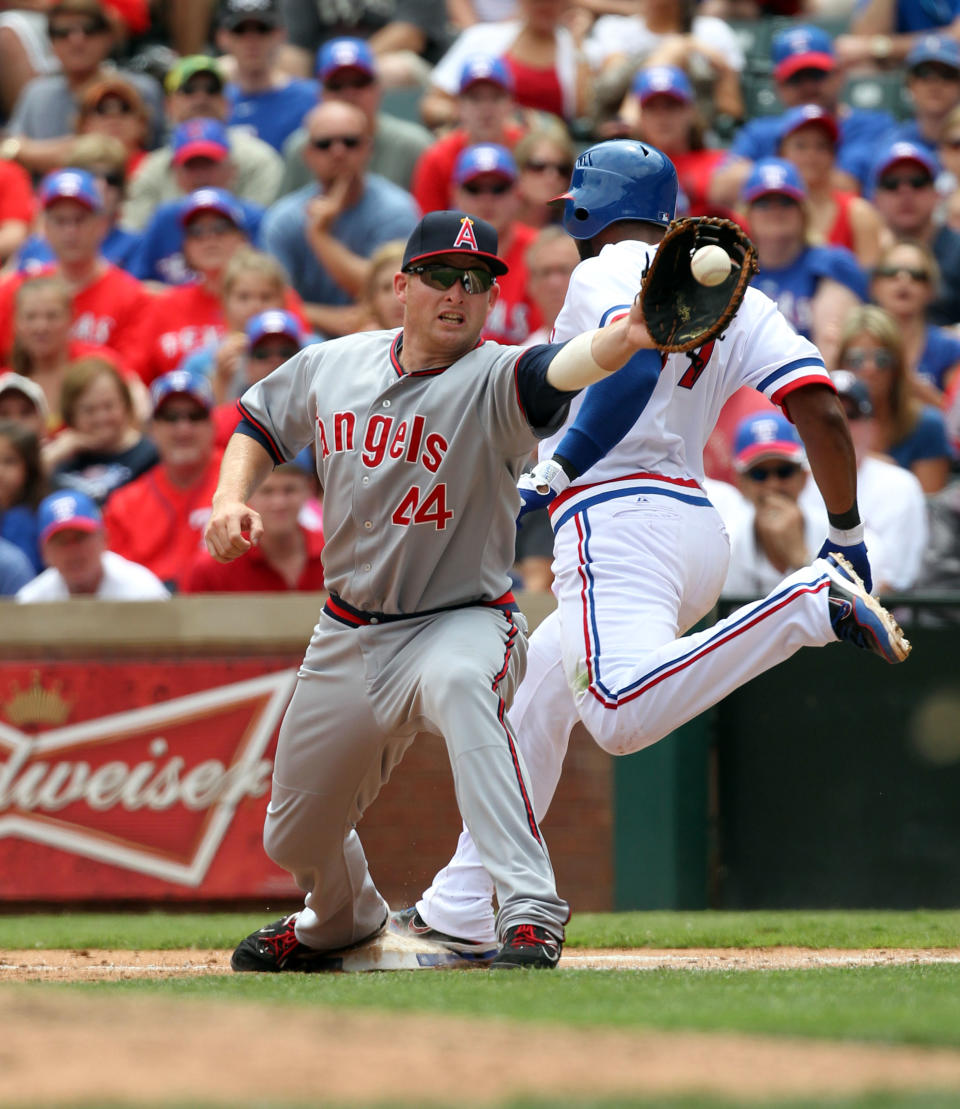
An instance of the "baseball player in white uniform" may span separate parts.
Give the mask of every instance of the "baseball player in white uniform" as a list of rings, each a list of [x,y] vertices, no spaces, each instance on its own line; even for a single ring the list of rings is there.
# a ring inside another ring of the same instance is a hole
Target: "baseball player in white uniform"
[[[314,442],[324,494],[325,577],[330,596],[306,653],[280,734],[264,836],[265,851],[306,891],[304,910],[264,927],[240,943],[231,960],[235,971],[330,970],[331,954],[370,941],[384,931],[389,908],[372,882],[355,826],[417,733],[441,734],[446,740],[460,809],[500,905],[494,968],[556,966],[569,907],[557,894],[549,856],[533,813],[529,783],[506,712],[525,666],[525,625],[508,588],[519,499],[516,482],[538,436],[559,428],[573,392],[617,369],[650,340],[639,310],[567,343],[523,349],[478,340],[497,295],[496,276],[505,273],[493,227],[461,212],[432,212],[412,232],[394,285],[405,312],[402,330],[360,334],[308,347],[247,391],[239,403],[244,418],[227,446],[206,538],[209,551],[222,562],[240,556],[258,539],[263,525],[245,501],[272,468]]]
[[[618,375],[588,390],[572,403],[566,426],[540,443],[540,462],[527,486],[544,491],[555,534],[556,609],[531,637],[527,674],[517,694],[511,716],[531,778],[534,813],[542,818],[555,791],[571,731],[580,720],[606,752],[625,755],[653,743],[803,646],[823,646],[843,638],[895,662],[905,658],[910,647],[894,621],[869,594],[850,564],[869,582],[870,570],[856,503],[856,465],[846,420],[818,350],[793,331],[770,299],[751,287],[726,333],[700,350],[663,357],[644,350]],[[703,490],[703,447],[725,400],[742,385],[752,385],[785,411],[797,427],[831,520],[828,539],[814,563],[785,578],[770,594],[702,632],[682,635],[712,609],[725,579],[730,545],[722,521]],[[627,312],[648,262],[675,210],[678,177],[668,158],[645,144],[624,139],[589,148],[577,161],[565,200],[564,225],[577,241],[583,260],[574,272],[553,338],[563,340]],[[493,935],[492,887],[466,829],[453,858],[416,905],[392,915],[391,929],[477,950]]]

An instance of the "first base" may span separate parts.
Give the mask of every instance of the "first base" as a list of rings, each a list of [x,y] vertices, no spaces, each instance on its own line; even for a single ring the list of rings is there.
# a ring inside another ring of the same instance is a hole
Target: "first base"
[[[317,971],[348,972],[388,971],[434,969],[450,969],[476,967],[478,963],[441,945],[413,937],[401,936],[385,931],[374,938],[341,953],[331,952],[323,962],[314,965]]]

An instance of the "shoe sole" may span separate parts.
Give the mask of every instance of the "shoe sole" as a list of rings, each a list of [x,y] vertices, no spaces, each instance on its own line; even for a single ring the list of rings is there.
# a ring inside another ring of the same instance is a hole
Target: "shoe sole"
[[[912,646],[897,621],[866,589],[865,584],[848,560],[838,552],[829,552],[829,559],[844,572],[838,576],[830,574],[831,580],[849,592],[851,585],[855,585],[859,591],[852,591],[855,615],[857,601],[866,606],[881,623],[887,634],[887,640],[893,653],[893,657],[886,651],[881,649],[878,653],[887,661],[892,664],[904,661],[912,651]],[[872,629],[858,621],[864,627],[876,637]],[[848,581],[844,575],[850,576]]]
[[[466,961],[474,963],[488,963],[496,957],[500,948],[495,945],[487,947],[480,944],[441,938],[432,928],[420,933],[396,921],[393,913],[388,919],[388,931],[393,935],[440,946],[457,955]]]

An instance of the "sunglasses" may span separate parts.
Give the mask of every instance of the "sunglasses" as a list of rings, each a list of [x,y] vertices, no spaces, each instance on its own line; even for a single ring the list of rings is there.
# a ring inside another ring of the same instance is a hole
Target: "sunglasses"
[[[766,482],[771,476],[775,476],[781,480],[787,480],[800,472],[801,467],[794,463],[782,463],[748,469],[745,473],[750,480],[759,483]]]
[[[898,190],[902,185],[906,185],[915,190],[931,187],[934,180],[928,175],[916,175],[896,177],[885,177],[878,180],[877,187],[882,190],[892,192]]]
[[[162,409],[154,414],[154,419],[169,424],[186,422],[195,423],[201,423],[209,420],[210,416],[209,412],[204,409],[197,408],[189,411],[171,411]]]
[[[899,266],[889,265],[875,268],[873,272],[875,277],[882,278],[893,278],[903,274],[915,282],[923,283],[927,283],[931,280],[930,275],[925,269],[912,268],[907,266]]]
[[[199,239],[225,235],[237,231],[237,227],[228,219],[221,219],[214,221],[201,222],[195,221],[188,223],[184,230],[185,237],[191,239]]]
[[[287,361],[299,352],[299,348],[293,345],[273,346],[268,346],[258,345],[249,352],[249,357],[258,361],[265,361],[275,359],[279,359],[283,361]]]
[[[125,174],[121,171],[110,171],[100,175],[106,185],[121,189],[125,183]]]
[[[960,149],[960,136],[940,140],[939,145],[951,150],[956,150]]]
[[[526,162],[524,169],[537,173],[552,171],[562,176],[566,177],[572,172],[572,165],[569,163],[544,161],[540,160],[530,160]]]
[[[471,195],[503,195],[513,187],[513,181],[501,181],[482,185],[470,182],[465,182],[461,186],[465,192]]]
[[[869,413],[863,411],[857,406],[853,404],[843,403],[846,418],[848,422],[857,422],[868,417]]]
[[[937,80],[955,82],[960,80],[960,73],[951,67],[939,65],[932,63],[922,63],[911,71],[910,76],[922,80]]]
[[[358,148],[363,142],[363,136],[353,135],[336,136],[317,138],[311,138],[311,145],[316,149],[323,151],[327,151],[335,144],[341,144],[347,149],[352,150]]]
[[[133,110],[132,106],[126,101],[114,96],[106,96],[92,108],[93,114],[104,117],[126,115],[132,114]]]
[[[479,267],[462,269],[453,266],[441,265],[421,265],[408,268],[404,272],[418,275],[425,284],[436,290],[445,291],[451,288],[457,281],[461,282],[465,291],[469,294],[480,294],[488,291],[493,284],[494,276],[490,271]]]
[[[109,29],[109,25],[100,19],[79,24],[73,24],[68,26],[62,25],[58,26],[54,25],[48,28],[48,34],[51,40],[65,40],[74,35],[79,35],[85,38],[91,38],[104,33]]]
[[[811,81],[823,82],[829,75],[828,71],[815,68],[804,68],[792,74],[785,79],[784,83],[788,86],[796,87]]]
[[[885,350],[869,350],[858,348],[849,348],[842,360],[843,365],[848,368],[854,370],[860,369],[870,361],[879,369],[889,370],[894,368],[895,360],[892,352]]]
[[[185,83],[178,91],[185,95],[196,95],[219,96],[222,91],[222,86],[215,78],[210,77],[201,80],[192,79]]]
[[[793,207],[798,207],[799,203],[796,199],[785,194],[777,193],[768,193],[756,197],[751,203],[751,207],[762,210],[782,210]]]
[[[331,78],[324,83],[324,87],[329,91],[357,90],[370,87],[374,83],[374,79],[371,75],[358,74],[354,76],[339,76]]]
[[[252,34],[264,37],[274,32],[275,28],[258,22],[250,21],[241,23],[230,29],[230,33],[241,36]]]

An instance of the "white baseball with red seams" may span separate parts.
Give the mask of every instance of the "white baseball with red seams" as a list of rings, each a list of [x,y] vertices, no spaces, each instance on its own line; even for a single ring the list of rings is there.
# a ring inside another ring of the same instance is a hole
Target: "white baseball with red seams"
[[[706,286],[715,286],[721,284],[728,276],[731,270],[731,260],[728,254],[718,245],[712,244],[701,247],[692,254],[690,264],[691,272],[699,284]]]

